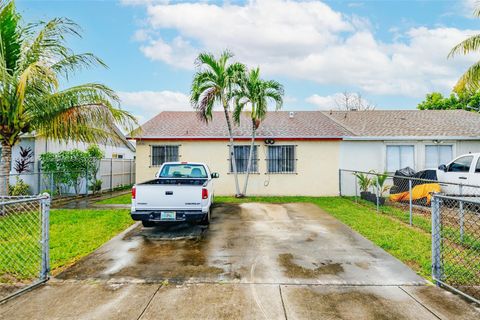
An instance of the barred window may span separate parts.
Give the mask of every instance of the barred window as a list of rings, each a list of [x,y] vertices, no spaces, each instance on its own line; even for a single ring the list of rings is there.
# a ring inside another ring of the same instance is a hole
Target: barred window
[[[248,160],[250,151],[250,145],[235,145],[234,148],[234,152],[236,165],[237,173],[247,173]],[[257,146],[254,146],[252,160],[251,164],[250,173],[258,173]],[[233,164],[234,163],[230,162],[230,172],[233,173]]]
[[[162,146],[151,146],[151,165],[154,166],[159,166],[163,164],[165,162],[170,162],[179,161],[179,146],[176,146],[164,145]]]
[[[296,171],[295,164],[296,160],[295,155],[295,145],[283,145],[281,146],[268,146],[268,150],[267,169],[269,173],[295,173]]]

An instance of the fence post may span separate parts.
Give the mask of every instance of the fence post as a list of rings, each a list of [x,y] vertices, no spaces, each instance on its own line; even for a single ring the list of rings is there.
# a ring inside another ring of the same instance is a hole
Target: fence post
[[[341,198],[342,194],[342,171],[340,168],[338,172],[339,174],[338,173],[339,183],[339,195]]]
[[[41,204],[42,232],[42,264],[41,269],[40,280],[47,280],[49,273],[50,269],[49,248],[49,223],[50,207],[51,199],[49,193],[45,193],[42,195]]]
[[[113,192],[113,158],[111,158],[110,161],[110,191]]]
[[[51,197],[53,197],[54,191],[55,186],[54,185],[53,172],[50,172],[49,176],[49,180]]]
[[[409,179],[409,222],[411,227],[413,223],[412,206],[412,181],[413,180]]]
[[[88,177],[88,164],[87,164],[85,172],[85,180],[86,184],[85,189],[85,196],[88,196],[89,193],[88,190],[89,185],[88,180],[89,180]]]
[[[358,202],[358,181],[357,174],[355,171],[354,175],[355,179],[355,202]]]
[[[132,185],[133,184],[132,179],[132,162],[134,161],[130,160],[129,161],[129,185]]]
[[[434,280],[442,281],[443,275],[442,276],[441,253],[441,229],[440,206],[440,199],[434,194],[433,194],[431,206],[432,210],[431,216],[432,226],[432,276]],[[436,281],[437,285],[440,284]]]
[[[460,233],[460,241],[463,242],[464,236],[464,202],[463,202],[460,197],[459,204],[459,215]],[[463,194],[463,185],[460,185],[459,188],[459,193],[461,197]]]

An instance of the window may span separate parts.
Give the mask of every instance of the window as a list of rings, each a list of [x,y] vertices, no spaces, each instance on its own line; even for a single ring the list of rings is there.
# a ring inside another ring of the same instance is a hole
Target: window
[[[414,145],[391,145],[387,147],[386,153],[387,163],[387,172],[393,172],[401,168],[410,167],[414,169]]]
[[[151,146],[151,165],[154,166],[159,166],[163,164],[165,162],[170,162],[179,161],[179,146],[168,146],[164,145],[166,146]]]
[[[453,162],[448,166],[448,172],[469,172],[470,168],[473,158],[473,156],[465,156],[459,158]]]
[[[117,159],[123,159],[124,157],[124,155],[122,154],[112,153],[112,158]]]
[[[204,179],[207,178],[207,174],[204,165],[180,164],[171,164],[169,165],[165,165],[162,169],[160,173],[160,178],[200,178]]]
[[[267,171],[270,173],[295,173],[296,171],[295,164],[296,160],[295,155],[295,146],[291,145],[285,145],[283,146],[268,146]]]
[[[480,173],[480,158],[479,158],[476,165],[475,172],[476,173]]]
[[[250,145],[239,145],[234,147],[234,152],[236,165],[237,173],[247,173],[248,160],[250,151]],[[257,145],[255,146],[253,150],[253,154],[251,166],[250,173],[258,173]],[[233,172],[233,166],[231,161],[230,168],[230,172]]]
[[[438,168],[439,165],[447,163],[452,160],[453,156],[452,147],[451,145],[427,145],[425,148],[425,168]]]

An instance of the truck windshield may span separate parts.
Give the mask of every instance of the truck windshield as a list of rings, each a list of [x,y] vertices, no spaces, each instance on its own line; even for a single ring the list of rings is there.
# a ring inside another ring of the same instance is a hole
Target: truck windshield
[[[204,165],[180,164],[166,164],[162,169],[159,176],[161,178],[207,178],[207,174]]]

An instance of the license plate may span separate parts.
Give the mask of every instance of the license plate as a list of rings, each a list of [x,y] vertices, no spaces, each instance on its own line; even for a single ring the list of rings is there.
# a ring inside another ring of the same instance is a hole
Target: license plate
[[[176,212],[174,211],[162,211],[161,214],[160,219],[163,220],[176,220]]]

